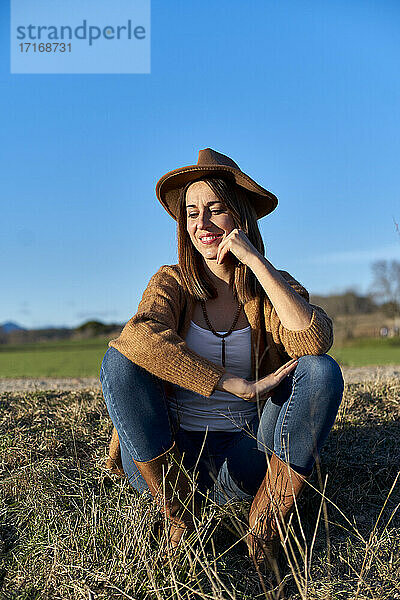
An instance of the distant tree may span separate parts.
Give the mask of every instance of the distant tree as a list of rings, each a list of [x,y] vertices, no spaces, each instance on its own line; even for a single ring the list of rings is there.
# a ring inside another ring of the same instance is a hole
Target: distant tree
[[[356,293],[353,289],[347,289],[343,294],[341,298],[341,314],[353,315],[358,314],[363,314],[368,313],[373,311],[376,307],[371,299],[367,296],[361,296]]]
[[[74,337],[79,337],[86,338],[100,336],[105,336],[111,334],[117,333],[117,336],[122,328],[121,324],[105,324],[99,321],[92,320],[86,322],[79,326],[74,329]]]
[[[333,294],[329,296],[325,296],[311,295],[310,302],[320,306],[332,317],[347,315],[366,314],[375,312],[378,308],[378,307],[370,296],[362,296],[357,293],[356,290],[350,288],[341,294]]]
[[[75,328],[75,331],[78,332],[87,334],[92,335],[97,335],[102,334],[107,331],[107,326],[103,323],[99,321],[92,320],[86,322],[79,326]]]
[[[371,266],[374,278],[371,286],[371,290],[373,297],[380,301],[383,310],[388,317],[394,317],[398,314],[400,307],[400,262],[395,260],[390,261],[384,260],[374,261]]]

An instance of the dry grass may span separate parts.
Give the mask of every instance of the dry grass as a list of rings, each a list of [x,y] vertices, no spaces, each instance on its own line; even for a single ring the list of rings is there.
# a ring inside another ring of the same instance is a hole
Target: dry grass
[[[244,522],[248,505],[243,502],[221,507],[210,503],[204,512],[200,541],[191,551],[183,549],[176,562],[163,566],[159,560],[159,543],[149,538],[148,532],[156,517],[154,506],[148,497],[138,496],[124,480],[110,479],[102,466],[110,431],[110,422],[100,393],[88,390],[76,392],[4,393],[1,397],[1,439],[0,597],[7,600],[60,599],[228,599],[283,598],[287,600],[366,599],[393,600],[400,597],[399,519],[396,511],[399,500],[398,470],[399,464],[399,404],[400,382],[395,379],[390,381],[348,385],[338,419],[323,452],[321,468],[316,472],[299,504],[300,524],[295,514],[289,529],[288,547],[293,549],[280,563],[282,585],[274,590],[258,576],[240,539],[239,524]]]

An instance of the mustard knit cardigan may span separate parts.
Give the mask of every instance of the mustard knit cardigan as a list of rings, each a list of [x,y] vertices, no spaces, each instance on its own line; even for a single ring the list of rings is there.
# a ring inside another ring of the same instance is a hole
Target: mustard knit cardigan
[[[144,292],[136,313],[125,325],[119,337],[109,342],[109,346],[115,348],[130,360],[166,382],[175,384],[207,397],[211,396],[220,378],[227,370],[223,367],[213,363],[190,349],[184,341],[188,330],[196,301],[185,293],[181,285],[179,264],[162,266],[151,278]],[[312,314],[310,325],[302,330],[289,330],[283,326],[268,296],[264,294],[245,303],[243,307],[251,329],[252,380],[259,379],[274,371],[291,358],[297,358],[304,355],[317,355],[326,353],[333,344],[333,328],[331,320],[322,308],[311,304]],[[116,473],[123,474],[118,436],[114,427],[106,467]],[[280,270],[281,274],[296,292],[309,301],[309,295],[306,289],[288,273]]]

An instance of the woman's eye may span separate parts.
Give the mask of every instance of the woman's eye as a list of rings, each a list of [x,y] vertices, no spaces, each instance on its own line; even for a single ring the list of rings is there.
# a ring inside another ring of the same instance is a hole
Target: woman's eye
[[[216,209],[218,210],[211,211],[211,214],[220,214],[221,212],[225,212],[221,209]],[[190,213],[189,215],[188,213],[188,217],[192,218],[196,218],[198,215],[194,213]]]

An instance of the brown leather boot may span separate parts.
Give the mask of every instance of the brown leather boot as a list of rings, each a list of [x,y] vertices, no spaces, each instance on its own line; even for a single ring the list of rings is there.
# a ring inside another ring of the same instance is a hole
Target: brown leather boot
[[[190,481],[183,471],[182,466],[182,457],[174,441],[173,447],[158,457],[146,462],[134,461],[149,487],[151,494],[156,501],[161,511],[167,518],[170,525],[167,554],[174,553],[185,531],[190,534],[195,528],[194,519],[201,517],[200,501]]]
[[[116,430],[114,426],[111,440],[109,446],[109,455],[104,466],[113,473],[122,478],[125,474],[123,468],[121,457],[121,452],[117,430]]]
[[[276,572],[281,540],[281,536],[285,531],[285,525],[295,504],[303,489],[307,478],[294,471],[274,454],[270,457],[267,472],[250,508],[249,519],[249,532],[245,538],[248,548],[250,557],[252,557],[258,567]]]

